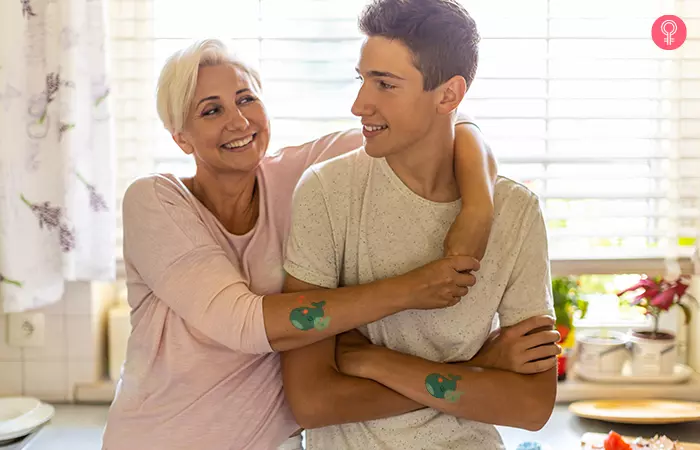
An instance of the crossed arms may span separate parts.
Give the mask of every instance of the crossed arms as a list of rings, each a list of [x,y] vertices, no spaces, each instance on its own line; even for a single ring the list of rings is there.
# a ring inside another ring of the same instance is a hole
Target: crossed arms
[[[348,336],[332,337],[306,347],[281,354],[286,396],[300,425],[305,428],[316,428],[337,424],[365,421],[394,416],[428,407],[456,416],[486,423],[538,430],[548,421],[556,395],[556,370],[552,368],[533,374],[521,374],[508,371],[477,367],[487,365],[487,358],[479,355],[469,362],[454,364],[443,364],[404,354],[364,342],[356,333]],[[433,373],[455,375],[461,378],[457,385],[464,393],[457,401],[449,402],[430,395],[425,387],[426,376]],[[539,317],[535,322],[502,330],[502,335],[508,335],[509,340],[522,340],[527,326],[551,323]],[[288,276],[285,285],[285,292],[313,289],[312,285]],[[339,357],[344,372],[336,362],[336,339],[340,340]],[[550,347],[543,356],[552,356]],[[323,390],[314,389],[318,386],[324,386]]]

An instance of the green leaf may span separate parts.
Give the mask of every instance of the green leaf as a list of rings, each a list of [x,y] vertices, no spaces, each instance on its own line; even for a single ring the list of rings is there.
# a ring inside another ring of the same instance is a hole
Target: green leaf
[[[581,319],[585,318],[588,308],[589,304],[588,300],[578,299],[577,304],[577,309],[581,312],[580,319]]]

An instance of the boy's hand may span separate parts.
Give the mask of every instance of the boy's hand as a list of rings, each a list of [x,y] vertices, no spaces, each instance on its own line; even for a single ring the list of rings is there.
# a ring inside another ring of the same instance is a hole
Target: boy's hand
[[[499,369],[524,374],[531,374],[544,372],[556,366],[556,357],[562,350],[557,344],[561,335],[553,329],[555,321],[551,316],[537,316],[525,320],[513,326],[494,331],[477,354],[472,360],[473,364],[483,368]]]

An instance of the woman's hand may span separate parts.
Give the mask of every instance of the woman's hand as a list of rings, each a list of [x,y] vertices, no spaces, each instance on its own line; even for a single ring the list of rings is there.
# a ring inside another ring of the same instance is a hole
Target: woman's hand
[[[432,309],[450,307],[459,302],[461,298],[467,294],[470,287],[476,283],[476,278],[471,272],[479,270],[480,264],[476,259],[468,256],[451,256],[435,261],[413,270],[403,275],[385,281],[394,284],[393,289],[400,289],[407,302],[405,309]]]
[[[513,326],[496,330],[491,334],[475,357],[470,361],[472,365],[484,368],[499,369],[524,374],[531,374],[544,372],[556,366],[557,362],[556,356],[561,353],[561,348],[556,344],[560,339],[560,334],[553,329],[555,322],[551,316],[536,316]]]
[[[340,372],[346,375],[358,377],[363,377],[363,368],[366,368],[368,352],[372,352],[374,345],[361,333],[356,329],[341,334],[336,337],[336,363]]]

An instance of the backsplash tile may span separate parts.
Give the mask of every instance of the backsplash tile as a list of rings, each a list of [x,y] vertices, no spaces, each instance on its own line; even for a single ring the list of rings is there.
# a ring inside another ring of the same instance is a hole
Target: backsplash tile
[[[68,361],[60,361],[42,362],[24,361],[23,365],[24,375],[24,395],[36,397],[46,401],[64,402],[72,399],[72,395],[67,388],[67,381]]]
[[[93,324],[93,318],[89,316],[67,316],[66,321],[67,327],[68,359],[75,360],[79,360],[96,359],[98,351]]]
[[[0,361],[0,396],[18,396],[22,394],[23,383],[22,382],[23,369],[21,361],[14,362]]]
[[[47,315],[45,318],[45,330],[44,345],[40,347],[28,347],[23,349],[25,361],[58,361],[66,359],[67,350],[66,321],[64,315]]]
[[[66,284],[65,296],[59,303],[38,310],[45,314],[45,338],[43,347],[14,348],[7,344],[7,315],[0,312],[0,396],[20,395],[33,396],[45,401],[58,402],[71,402],[75,400],[76,383],[91,383],[100,381],[105,370],[104,335],[106,336],[104,313],[109,302],[109,287],[105,285],[94,289],[90,282],[71,282]]]
[[[3,314],[0,314],[0,362],[8,361],[9,362],[20,362],[22,359],[22,350],[19,348],[8,346],[7,315]],[[0,384],[0,390],[3,388]]]

